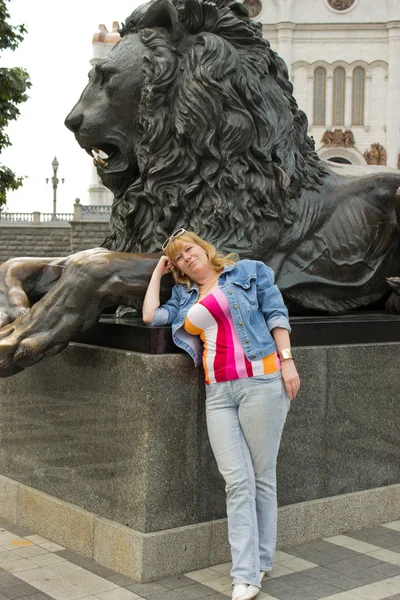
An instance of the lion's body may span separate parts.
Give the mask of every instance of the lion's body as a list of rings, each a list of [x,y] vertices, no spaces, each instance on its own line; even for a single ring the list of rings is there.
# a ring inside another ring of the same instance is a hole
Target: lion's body
[[[260,26],[251,21],[240,3],[229,0],[172,0],[157,0],[134,11],[123,28],[123,38],[99,66],[67,123],[83,147],[102,146],[110,155],[109,165],[98,169],[104,183],[115,192],[110,235],[104,244],[107,249],[130,252],[155,252],[177,226],[194,230],[224,250],[263,260],[275,269],[278,283],[286,297],[307,308],[337,312],[366,305],[384,296],[389,290],[385,279],[400,272],[395,193],[400,184],[400,173],[367,173],[363,177],[339,174],[320,161],[307,134],[307,119],[295,102],[284,64],[262,37]]]

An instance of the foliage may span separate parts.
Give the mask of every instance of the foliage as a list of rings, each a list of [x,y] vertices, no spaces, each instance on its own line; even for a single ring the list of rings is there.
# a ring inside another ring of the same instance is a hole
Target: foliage
[[[31,85],[28,74],[24,69],[18,67],[12,68],[0,67],[0,152],[5,148],[12,144],[5,130],[11,120],[16,120],[20,113],[18,105],[24,102],[28,99],[27,90]],[[9,0],[0,0],[0,51],[7,49],[15,50],[23,39],[26,30],[24,25],[11,26],[7,21],[10,16],[7,9],[6,4]],[[2,205],[5,204],[7,191],[19,189],[23,182],[23,178],[19,177],[8,168],[0,163],[0,211]]]

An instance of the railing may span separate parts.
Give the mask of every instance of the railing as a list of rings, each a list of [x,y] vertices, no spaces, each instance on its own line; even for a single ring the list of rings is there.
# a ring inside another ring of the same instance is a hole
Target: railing
[[[75,200],[73,213],[43,213],[36,211],[31,213],[25,212],[0,212],[0,223],[25,224],[39,225],[42,223],[50,223],[59,225],[72,221],[84,221],[86,220],[93,221],[97,220],[102,221],[107,221],[111,214],[111,205],[82,205],[79,199]]]
[[[111,206],[109,205],[81,205],[82,213],[82,217],[89,215],[105,215],[109,216],[111,213]]]
[[[72,220],[74,216],[73,213],[40,213],[40,221],[42,222],[46,222],[61,221],[68,222]]]
[[[33,222],[33,213],[8,213],[0,212],[0,221],[17,222]]]
[[[24,212],[18,213],[14,213],[0,212],[0,222],[19,223],[31,223],[35,225],[39,225],[41,223],[68,222],[72,220],[74,216],[73,213],[42,213],[38,211],[34,211],[33,213],[28,213]]]

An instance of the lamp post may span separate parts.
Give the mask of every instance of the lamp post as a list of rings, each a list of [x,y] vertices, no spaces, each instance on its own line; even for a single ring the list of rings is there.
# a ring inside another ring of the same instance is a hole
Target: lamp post
[[[53,188],[53,219],[57,218],[56,217],[57,194],[57,191],[58,185],[60,181],[57,177],[57,171],[59,166],[59,162],[58,162],[56,157],[55,156],[52,162],[53,172],[53,176],[51,179],[52,184]],[[64,183],[65,178],[61,178],[61,183]],[[49,178],[46,178],[46,183],[49,183]]]

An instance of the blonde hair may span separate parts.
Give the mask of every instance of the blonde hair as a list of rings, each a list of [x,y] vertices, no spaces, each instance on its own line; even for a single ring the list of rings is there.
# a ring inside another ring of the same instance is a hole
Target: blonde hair
[[[180,283],[185,285],[189,288],[192,282],[188,275],[183,274],[175,264],[175,259],[183,242],[193,243],[201,247],[205,252],[212,267],[218,272],[222,272],[225,266],[234,264],[239,260],[239,256],[233,252],[226,255],[220,252],[211,244],[200,237],[195,233],[191,231],[186,231],[181,235],[171,240],[165,250],[166,255],[172,264],[172,274],[176,283]]]

